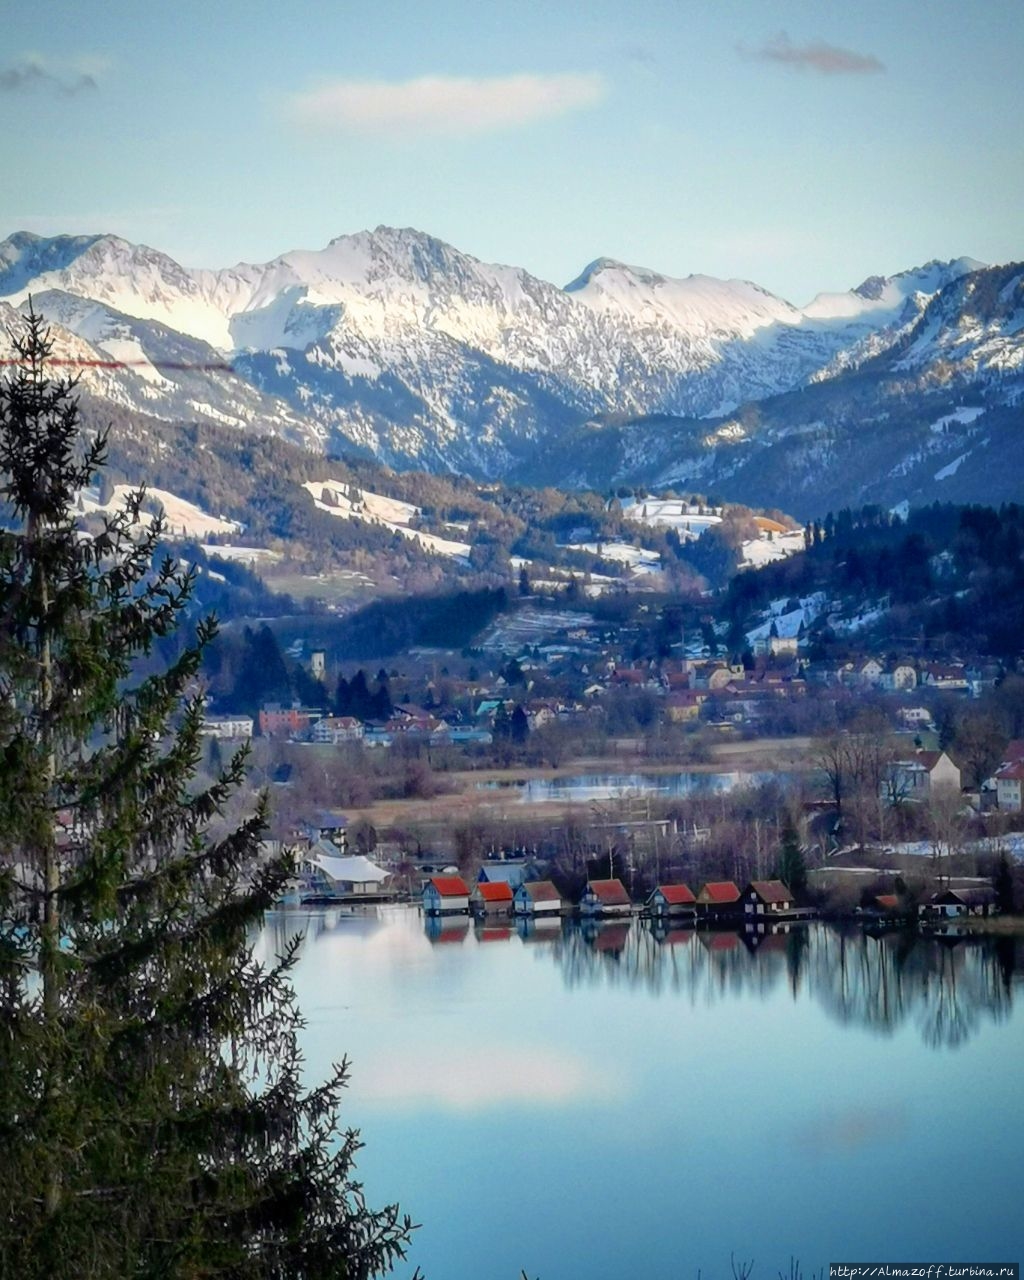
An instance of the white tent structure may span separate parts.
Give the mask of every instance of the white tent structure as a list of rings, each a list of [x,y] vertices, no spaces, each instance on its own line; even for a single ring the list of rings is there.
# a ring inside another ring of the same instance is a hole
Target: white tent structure
[[[391,877],[389,873],[362,855],[343,856],[327,851],[335,848],[329,842],[321,840],[311,849],[304,859],[308,891],[320,896],[341,897],[379,894],[383,892],[383,883]]]

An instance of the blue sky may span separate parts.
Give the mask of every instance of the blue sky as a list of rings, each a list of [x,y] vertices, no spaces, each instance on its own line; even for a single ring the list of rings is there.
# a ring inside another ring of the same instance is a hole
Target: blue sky
[[[1024,6],[1019,0],[860,0],[856,3],[657,0],[577,3],[450,0],[266,4],[257,0],[145,5],[133,0],[39,0],[5,10],[0,75],[4,181],[0,186],[0,236],[22,228],[42,233],[111,231],[164,250],[191,267],[257,261],[382,223],[426,230],[487,261],[513,263],[562,285],[599,255],[681,276],[694,272],[751,279],[794,302],[940,257],[968,254],[992,263],[1024,258],[1024,147],[1022,141]]]

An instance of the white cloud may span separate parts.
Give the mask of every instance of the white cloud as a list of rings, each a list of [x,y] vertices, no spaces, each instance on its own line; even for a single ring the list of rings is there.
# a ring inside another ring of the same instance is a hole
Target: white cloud
[[[340,80],[290,98],[289,116],[303,125],[324,130],[371,134],[469,136],[515,127],[594,105],[604,97],[605,85],[600,75],[571,73],[546,75],[524,73],[501,77],[483,78],[428,76],[402,82]]]

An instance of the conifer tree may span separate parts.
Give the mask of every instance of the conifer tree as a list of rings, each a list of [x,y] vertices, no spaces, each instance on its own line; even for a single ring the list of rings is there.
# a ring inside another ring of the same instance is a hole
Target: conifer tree
[[[787,813],[781,833],[781,842],[773,875],[788,886],[798,901],[803,897],[807,887],[807,869],[797,830],[791,816]]]
[[[266,807],[262,796],[239,826],[225,821],[225,806],[244,781],[245,751],[236,754],[209,787],[196,783],[204,705],[196,681],[203,647],[216,632],[209,619],[166,670],[145,661],[154,643],[174,633],[189,599],[194,576],[169,557],[157,562],[161,525],[140,526],[141,493],[90,538],[75,527],[73,501],[104,461],[105,440],[82,440],[73,381],[48,377],[51,340],[32,313],[13,339],[17,365],[0,387],[0,495],[7,501],[7,529],[0,534],[0,1276],[37,1277],[364,1277],[381,1273],[403,1252],[411,1227],[394,1206],[371,1212],[351,1174],[359,1137],[338,1124],[344,1062],[320,1088],[305,1088],[297,1037],[301,1024],[288,976],[299,942],[270,964],[259,964],[246,941],[283,888],[288,866],[258,858]]]

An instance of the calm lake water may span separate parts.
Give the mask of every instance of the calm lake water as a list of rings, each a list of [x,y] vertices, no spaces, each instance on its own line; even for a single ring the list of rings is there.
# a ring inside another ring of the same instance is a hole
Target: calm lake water
[[[507,791],[526,804],[556,801],[580,803],[595,800],[606,800],[632,794],[645,794],[673,797],[728,791],[743,786],[755,787],[769,781],[777,781],[784,785],[792,775],[783,772],[711,772],[680,771],[665,773],[610,773],[570,775],[505,782],[488,781],[477,784],[478,789]]]
[[[347,1053],[353,1062],[346,1122],[363,1130],[359,1174],[374,1205],[395,1199],[422,1225],[402,1277],[420,1264],[429,1280],[518,1280],[520,1267],[541,1280],[627,1280],[631,1277],[729,1278],[730,1257],[756,1260],[754,1279],[770,1280],[796,1256],[808,1273],[833,1261],[1019,1261],[1024,1250],[1024,1089],[1020,1080],[1024,1054],[1024,949],[1010,941],[909,942],[893,934],[878,940],[816,924],[749,949],[737,935],[678,932],[660,940],[638,922],[593,929],[557,924],[524,937],[514,927],[476,928],[463,917],[429,928],[416,908],[275,912],[258,946],[266,957],[297,931],[307,933],[294,981],[309,1026],[303,1035],[311,1081]]]

